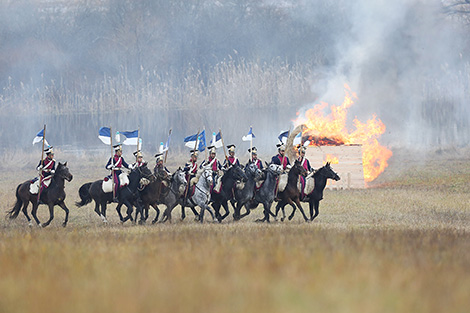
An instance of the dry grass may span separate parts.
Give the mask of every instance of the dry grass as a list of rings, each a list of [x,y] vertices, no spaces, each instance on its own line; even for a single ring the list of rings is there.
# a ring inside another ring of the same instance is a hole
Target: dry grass
[[[252,222],[262,214],[258,208],[244,222],[200,225],[188,218],[184,222],[176,221],[180,213],[175,211],[173,224],[140,226],[119,225],[113,208],[109,209],[110,226],[103,226],[90,205],[80,209],[73,207],[77,188],[94,174],[82,173],[73,168],[75,178],[67,187],[71,218],[68,228],[59,227],[64,215],[58,208],[52,226],[46,229],[28,228],[23,216],[12,222],[0,220],[0,312],[103,312],[120,311],[143,312],[307,312],[316,311],[339,312],[466,312],[470,304],[468,293],[470,286],[470,196],[462,182],[470,180],[470,160],[434,160],[429,166],[406,162],[416,175],[405,177],[406,169],[393,164],[373,189],[361,190],[327,191],[321,205],[321,216],[312,224],[303,223],[298,215],[290,222],[261,225]],[[19,169],[21,179],[10,175],[0,179],[12,185],[1,196],[3,213],[12,206],[14,185],[28,175],[28,171]],[[432,169],[444,164],[448,170],[441,179]],[[46,208],[41,208],[41,219],[47,218]]]

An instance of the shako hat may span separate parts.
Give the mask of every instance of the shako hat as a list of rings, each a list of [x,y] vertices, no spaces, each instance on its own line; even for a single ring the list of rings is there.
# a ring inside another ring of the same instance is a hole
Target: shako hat
[[[120,144],[115,144],[117,145],[113,145],[114,151],[118,152],[116,151],[122,151],[122,145]]]
[[[257,148],[255,147],[250,148],[252,149],[248,149],[248,152],[251,152],[253,154],[257,154]]]
[[[50,153],[54,153],[53,148],[53,146],[48,146],[48,147],[44,149],[44,151],[46,154],[47,155],[52,154]]]
[[[163,153],[157,153],[156,155],[155,153],[155,157],[157,162],[161,160],[163,160]]]
[[[214,153],[215,155],[216,151],[216,147],[214,146],[208,146],[207,149],[208,149],[210,153]]]
[[[138,151],[136,151],[133,153],[136,158],[141,157],[143,157],[143,155],[139,149]]]
[[[285,145],[283,143],[279,143],[275,146],[277,146],[279,151],[285,151]]]
[[[233,144],[227,146],[229,152],[235,152],[235,150],[236,146]]]
[[[192,156],[193,155],[197,157],[198,155],[198,150],[190,150],[190,155]]]

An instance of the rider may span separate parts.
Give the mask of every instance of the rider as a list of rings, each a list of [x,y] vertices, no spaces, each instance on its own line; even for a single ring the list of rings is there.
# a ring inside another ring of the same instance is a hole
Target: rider
[[[163,153],[158,153],[155,155],[156,159],[156,164],[154,168],[154,173],[156,176],[161,178],[165,180],[169,178],[167,177],[172,174],[170,172],[164,165],[163,162],[164,160]]]
[[[212,170],[214,182],[217,175],[218,170],[219,170],[223,169],[219,161],[217,160],[216,155],[216,150],[215,146],[210,146],[206,148],[209,150],[209,155],[208,159],[203,161],[200,166],[200,168],[202,168],[206,166],[209,166]]]
[[[192,178],[196,177],[197,171],[197,163],[198,151],[196,150],[192,150],[190,151],[191,155],[190,160],[185,164],[184,169],[184,170],[186,174],[186,178],[188,185],[189,185]]]
[[[237,157],[235,157],[235,150],[236,146],[232,144],[227,146],[229,155],[224,161],[223,166],[224,169],[228,169],[230,167],[234,165],[239,165],[240,167],[240,163]]]
[[[279,143],[278,145],[277,143],[278,150],[278,154],[272,157],[271,163],[273,164],[282,165],[284,171],[287,167],[288,166],[290,166],[290,162],[288,157],[286,156],[285,155],[285,147],[283,143]]]
[[[52,177],[55,172],[55,166],[56,160],[55,162],[53,148],[54,147],[50,146],[43,151],[46,153],[46,158],[43,160],[39,161],[39,163],[36,170],[40,171],[39,175],[40,175],[42,183],[40,187],[41,190],[47,188],[50,184]]]
[[[249,163],[253,163],[259,168],[257,169],[263,170],[263,165],[261,161],[261,160],[258,159],[257,154],[257,148],[255,147],[250,148],[252,149],[248,149],[248,152],[251,152],[251,157],[248,161],[247,165],[251,164]]]
[[[121,144],[117,144],[113,146],[115,153],[115,155],[109,159],[106,168],[112,171],[112,175],[114,182],[114,197],[113,201],[116,202],[118,201],[118,195],[120,184],[120,182],[119,175],[123,172],[121,171],[122,167],[129,169],[129,167],[122,156],[122,148]]]
[[[137,150],[137,151],[133,153],[136,158],[136,162],[135,162],[129,167],[132,169],[134,169],[142,166],[146,163],[143,159],[143,155],[141,151],[139,150]]]
[[[298,160],[303,168],[309,173],[313,171],[313,169],[310,165],[310,164],[309,160],[305,157],[306,152],[306,148],[304,146],[300,145],[299,145],[297,150],[299,155]],[[301,175],[300,176],[301,190],[302,196],[301,194],[302,198],[304,196],[305,182],[305,177]]]

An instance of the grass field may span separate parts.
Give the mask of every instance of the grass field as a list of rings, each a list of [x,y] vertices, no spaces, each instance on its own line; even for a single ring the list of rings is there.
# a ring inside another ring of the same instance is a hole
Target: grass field
[[[178,220],[180,210],[174,210],[174,224],[137,226],[130,224],[120,225],[112,204],[108,211],[110,224],[104,226],[92,210],[92,204],[78,210],[73,204],[77,199],[77,189],[81,184],[105,174],[104,170],[96,174],[93,167],[81,173],[75,159],[68,163],[75,180],[67,184],[67,203],[71,211],[69,225],[65,229],[60,226],[64,217],[62,210],[56,207],[56,217],[49,228],[28,227],[24,215],[13,221],[0,219],[0,312],[298,312],[468,312],[470,283],[470,157],[466,154],[456,155],[436,154],[419,162],[409,158],[405,163],[397,152],[385,173],[367,189],[327,191],[317,221],[306,224],[298,214],[293,221],[268,225],[253,223],[254,219],[262,215],[260,207],[242,222],[233,222],[197,224],[188,209],[188,218],[182,222]],[[18,171],[0,177],[0,183],[7,188],[1,191],[1,211],[5,212],[13,206],[15,185],[29,177],[36,162],[23,155],[16,164],[2,163]],[[40,220],[48,218],[46,207],[40,207]]]

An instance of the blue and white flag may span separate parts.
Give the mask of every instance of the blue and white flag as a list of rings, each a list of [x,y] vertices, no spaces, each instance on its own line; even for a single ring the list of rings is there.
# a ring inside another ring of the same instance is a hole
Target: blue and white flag
[[[302,136],[302,132],[299,132],[299,134],[295,136],[294,141],[293,139],[293,144],[294,146],[299,145],[301,144]]]
[[[242,137],[242,140],[245,141],[251,141],[254,137],[255,139],[255,136],[252,131],[252,127],[250,127],[250,129],[247,135]]]
[[[190,148],[193,149],[196,147],[200,152],[204,151],[206,146],[205,134],[205,130],[204,130],[200,133],[185,137],[184,140],[185,146]]]
[[[110,128],[108,127],[101,127],[99,130],[99,134],[98,138],[104,143],[108,145],[112,144],[111,143],[111,137]]]
[[[289,133],[291,131],[287,130],[289,131],[284,131],[279,134],[278,138],[281,142],[285,144],[287,141],[287,137],[288,139]]]
[[[222,141],[221,133],[220,132],[216,134],[214,131],[213,134],[211,142],[211,146],[214,146],[216,148],[221,148],[223,146]]]
[[[133,131],[122,131],[118,133],[121,134],[125,136],[126,138],[122,143],[122,144],[127,145],[137,145],[139,136],[139,131],[137,130]]]
[[[166,142],[163,147],[163,149],[162,153],[169,150],[169,148],[171,137],[171,133],[170,133]]]
[[[36,136],[33,140],[32,145],[33,143],[33,145],[42,141],[44,136],[44,129],[43,129],[39,131]],[[45,141],[45,146],[49,146],[48,145]]]
[[[204,151],[206,147],[205,130],[204,130],[199,134],[198,139],[198,148],[199,152],[200,152]]]

